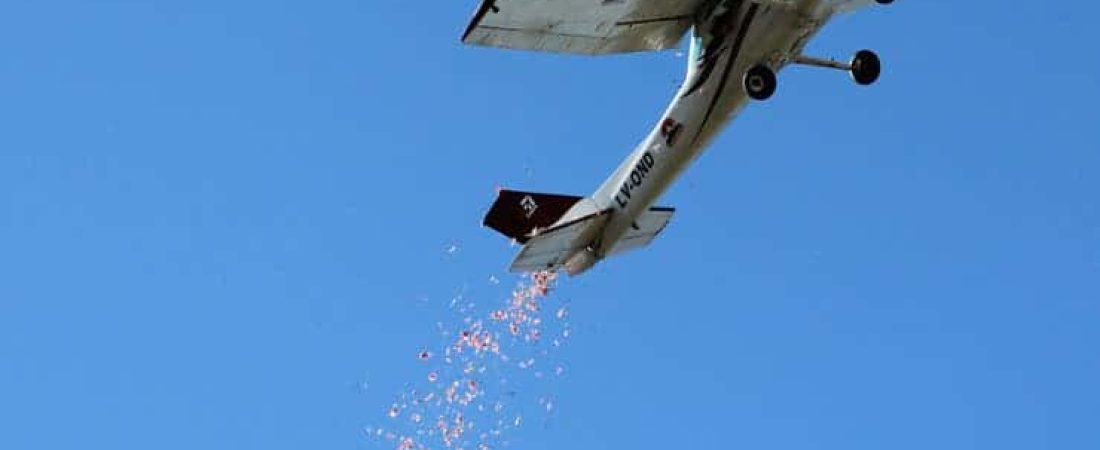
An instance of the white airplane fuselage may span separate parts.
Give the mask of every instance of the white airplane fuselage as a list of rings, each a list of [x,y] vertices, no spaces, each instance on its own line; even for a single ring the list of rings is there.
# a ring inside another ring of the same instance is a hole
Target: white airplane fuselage
[[[590,247],[572,258],[567,268],[571,274],[579,274],[597,262],[619,241],[635,222],[678,177],[709,145],[714,138],[750,100],[741,81],[747,70],[754,65],[765,64],[778,73],[793,55],[799,55],[803,47],[830,17],[820,13],[820,1],[811,1],[796,9],[743,1],[732,3],[732,8],[726,11],[719,7],[706,22],[708,26],[694,29],[685,80],[658,123],[644,140],[590,197],[596,209],[612,211],[610,218],[598,233]],[[567,214],[566,220],[576,215]]]
[[[874,3],[887,4],[894,0],[710,0],[694,15],[687,72],[682,85],[650,133],[589,198],[509,191],[500,195],[483,223],[525,244],[510,270],[556,270],[561,268],[573,276],[582,273],[606,257],[648,244],[668,223],[673,208],[651,206],[750,101],[768,99],[776,89],[776,74],[793,63],[847,70],[857,84],[869,85],[879,77],[879,57],[869,50],[861,50],[847,63],[807,56],[802,53],[807,43],[834,15]]]

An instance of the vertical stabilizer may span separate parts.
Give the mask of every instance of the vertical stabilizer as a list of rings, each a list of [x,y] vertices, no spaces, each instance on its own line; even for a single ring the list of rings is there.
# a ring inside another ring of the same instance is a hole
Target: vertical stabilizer
[[[549,228],[559,221],[578,203],[582,201],[584,197],[565,195],[525,192],[509,190],[501,190],[497,198],[483,220],[483,224],[521,243],[525,243],[534,235],[537,230]]]

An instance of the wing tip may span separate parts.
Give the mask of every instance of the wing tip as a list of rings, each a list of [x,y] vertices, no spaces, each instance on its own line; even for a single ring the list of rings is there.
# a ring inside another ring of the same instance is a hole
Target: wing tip
[[[487,14],[491,11],[495,13],[499,12],[499,8],[495,4],[497,0],[482,0],[479,6],[467,27],[461,37],[461,42],[465,44],[469,44],[469,37],[478,26]]]

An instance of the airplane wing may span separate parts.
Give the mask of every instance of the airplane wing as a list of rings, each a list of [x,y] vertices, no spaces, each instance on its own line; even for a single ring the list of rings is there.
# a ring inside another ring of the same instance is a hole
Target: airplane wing
[[[544,230],[529,240],[514,260],[509,268],[510,272],[526,272],[544,270],[555,270],[559,268],[565,263],[567,258],[583,248],[590,242],[594,234],[599,231],[610,217],[606,210],[594,213],[558,226]]]
[[[634,225],[608,252],[607,256],[615,255],[646,246],[667,226],[675,210],[673,208],[661,207],[651,207],[647,212],[640,215],[637,219]]]
[[[483,0],[462,37],[462,42],[474,45],[564,53],[589,54],[610,54],[674,48],[693,22],[692,16],[704,0]]]

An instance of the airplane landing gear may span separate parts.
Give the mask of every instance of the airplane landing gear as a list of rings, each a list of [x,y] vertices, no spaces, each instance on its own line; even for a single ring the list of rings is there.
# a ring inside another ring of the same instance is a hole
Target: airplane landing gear
[[[797,64],[835,69],[848,71],[856,83],[860,85],[869,85],[874,83],[879,77],[881,73],[881,63],[879,57],[873,52],[869,50],[859,50],[853,57],[849,63],[844,63],[829,59],[816,58],[804,55],[798,55],[791,60],[792,63]]]
[[[881,62],[878,56],[870,50],[863,49],[855,53],[849,62],[845,63],[831,59],[820,58],[799,54],[780,62],[771,59],[771,65],[780,68],[786,63],[805,65],[835,69],[847,71],[858,85],[870,85],[876,82],[881,74]],[[775,71],[767,65],[762,63],[754,66],[745,72],[742,82],[744,90],[750,98],[760,101],[770,98],[776,90],[777,84]],[[775,6],[792,5],[797,3],[789,0],[755,0],[762,3]],[[873,0],[880,5],[889,5],[895,0]]]
[[[765,100],[771,97],[774,93],[777,86],[777,80],[774,71],[763,65],[756,65],[748,70],[745,74],[743,80],[743,85],[746,92],[752,99],[759,100]]]

